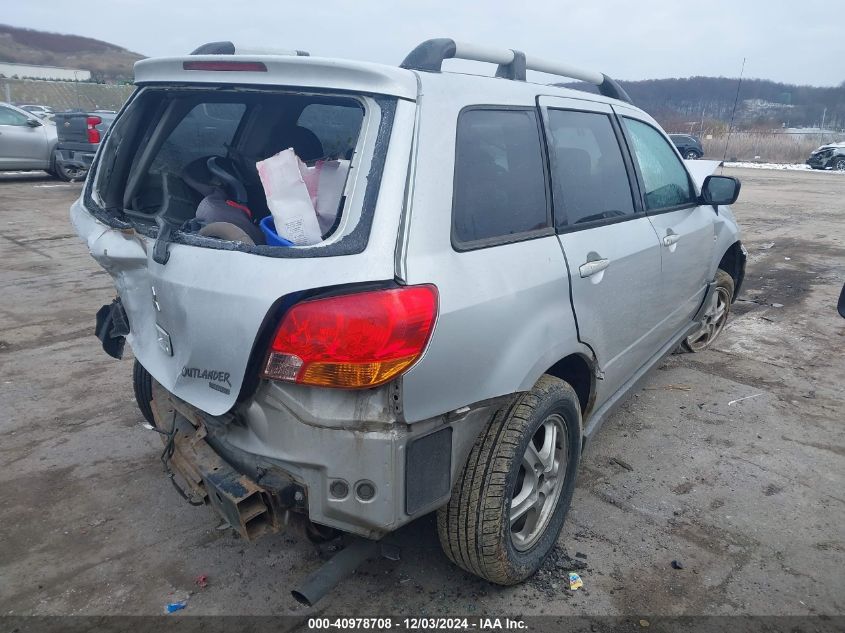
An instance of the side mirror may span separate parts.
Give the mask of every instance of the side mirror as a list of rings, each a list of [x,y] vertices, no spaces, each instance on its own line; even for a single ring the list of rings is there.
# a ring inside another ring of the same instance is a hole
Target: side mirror
[[[27,120],[27,125],[32,128],[39,127],[43,124],[42,123],[36,119],[32,118],[28,119]]]
[[[738,198],[741,187],[740,181],[736,178],[725,176],[710,175],[704,181],[702,189],[701,197],[703,204],[713,205],[714,207],[733,204]]]
[[[845,319],[845,285],[844,283],[840,294],[837,307],[839,314]]]

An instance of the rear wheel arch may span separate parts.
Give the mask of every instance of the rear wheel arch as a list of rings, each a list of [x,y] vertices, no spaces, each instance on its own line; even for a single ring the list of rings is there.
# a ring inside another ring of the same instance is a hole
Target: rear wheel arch
[[[725,271],[732,277],[734,284],[734,289],[732,303],[738,297],[745,272],[746,256],[744,252],[740,241],[735,241],[724,253],[719,263],[718,268]]]
[[[568,383],[574,390],[578,398],[583,417],[592,408],[595,391],[595,377],[593,361],[580,354],[574,353],[559,360],[544,372]]]

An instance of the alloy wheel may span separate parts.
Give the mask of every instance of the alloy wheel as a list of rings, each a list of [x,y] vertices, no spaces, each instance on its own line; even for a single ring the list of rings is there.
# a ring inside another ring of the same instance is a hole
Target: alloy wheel
[[[705,313],[698,331],[688,337],[686,341],[687,346],[693,351],[699,351],[705,349],[718,335],[724,327],[728,317],[730,302],[730,297],[727,288],[719,286],[713,294],[710,305]]]
[[[566,479],[568,447],[567,442],[566,423],[563,417],[558,414],[552,414],[538,427],[529,441],[521,461],[510,504],[509,515],[512,543],[517,550],[522,551],[530,549],[543,534],[555,509]]]

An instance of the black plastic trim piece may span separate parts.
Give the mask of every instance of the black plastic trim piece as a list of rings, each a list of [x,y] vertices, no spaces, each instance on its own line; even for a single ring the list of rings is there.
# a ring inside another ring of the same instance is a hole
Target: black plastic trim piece
[[[502,64],[497,67],[495,77],[519,81],[526,81],[526,55],[521,51],[511,49],[514,55],[514,60],[509,64]]]
[[[120,298],[118,297],[110,304],[103,305],[96,314],[95,335],[99,338],[106,353],[116,359],[122,359],[125,342],[125,336],[130,333],[130,326]]]
[[[212,54],[227,55],[233,55],[236,53],[234,44],[230,41],[218,41],[203,44],[191,52],[190,55],[208,55]]]
[[[450,480],[453,427],[449,426],[411,441],[406,448],[405,459],[405,512],[410,516],[446,496],[451,488],[451,478]]]
[[[627,92],[622,88],[620,84],[605,74],[602,75],[604,79],[602,83],[597,86],[600,94],[607,97],[612,98],[629,103],[633,105],[633,102]]]
[[[415,70],[430,72],[440,72],[442,67],[442,62],[446,59],[454,58],[456,51],[456,45],[454,39],[444,38],[437,38],[424,41],[411,51],[406,57],[400,65],[401,68]]]

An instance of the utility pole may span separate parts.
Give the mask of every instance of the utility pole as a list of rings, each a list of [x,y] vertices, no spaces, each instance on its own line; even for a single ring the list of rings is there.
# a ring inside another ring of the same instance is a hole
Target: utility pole
[[[823,112],[820,129],[820,145],[824,145],[824,130],[826,114],[826,108],[827,110],[826,106],[823,110]]]
[[[77,104],[77,108],[81,111],[81,104],[79,90],[79,81],[76,69],[74,72],[74,85],[75,93]]]

